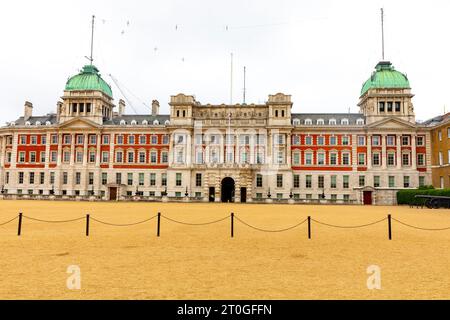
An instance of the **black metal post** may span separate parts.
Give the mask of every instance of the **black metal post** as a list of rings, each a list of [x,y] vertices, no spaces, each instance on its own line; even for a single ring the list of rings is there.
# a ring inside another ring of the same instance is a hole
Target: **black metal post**
[[[89,228],[90,220],[90,216],[88,213],[86,216],[86,236],[89,236]]]
[[[234,214],[232,211],[231,216],[231,236],[233,239],[234,235]]]
[[[388,214],[388,232],[389,240],[392,240],[392,227],[391,218],[391,214]]]
[[[160,237],[160,226],[161,214],[162,213],[158,212],[157,221],[157,237]]]
[[[308,216],[308,239],[311,239],[311,218],[312,217]]]
[[[18,228],[18,236],[22,235],[21,234],[22,222],[22,213],[19,213]]]

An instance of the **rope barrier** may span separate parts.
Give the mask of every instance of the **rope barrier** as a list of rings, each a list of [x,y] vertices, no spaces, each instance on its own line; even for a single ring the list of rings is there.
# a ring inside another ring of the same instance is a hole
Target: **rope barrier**
[[[189,223],[175,220],[171,218],[161,215],[161,217],[172,222],[184,225],[195,226],[201,226],[214,224],[225,220],[229,218],[231,217],[229,216],[227,216],[218,220],[213,221],[204,223]]]
[[[366,224],[362,225],[352,226],[341,226],[329,224],[313,219],[310,219],[313,221],[317,223],[325,226],[339,228],[346,229],[361,228],[366,227],[380,223],[388,219],[386,218],[381,219],[381,220]]]
[[[288,231],[293,229],[301,225],[307,221],[308,220],[307,218],[294,226],[283,229],[273,230],[264,229],[253,226],[240,219],[240,218],[235,215],[235,218],[240,222],[249,227],[258,231],[265,232],[273,233],[282,232]]]
[[[97,222],[105,225],[121,227],[132,226],[141,224],[149,221],[157,217],[157,215],[152,216],[152,217],[138,222],[125,224],[116,224],[103,221],[97,219],[91,216],[90,219]]]
[[[19,217],[17,216],[16,216],[13,218],[12,219],[0,224],[0,226],[3,226],[17,219]]]
[[[439,231],[450,230],[450,227],[442,228],[434,228],[436,229],[430,228],[424,228],[411,225],[405,223],[397,219],[393,218],[391,219],[405,226],[416,229],[420,230],[429,231]]]
[[[85,217],[83,217],[67,220],[44,220],[31,217],[23,215],[23,217],[28,219],[31,220],[39,222],[50,223],[65,223],[79,221],[85,219]]]

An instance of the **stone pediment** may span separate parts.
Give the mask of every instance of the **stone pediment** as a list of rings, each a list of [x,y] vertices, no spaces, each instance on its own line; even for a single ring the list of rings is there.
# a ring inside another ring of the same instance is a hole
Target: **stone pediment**
[[[414,129],[416,128],[415,124],[399,119],[391,118],[387,118],[389,119],[385,119],[372,123],[366,127],[372,129]]]
[[[101,127],[98,124],[90,120],[82,118],[74,118],[72,119],[67,121],[59,125],[60,128],[69,129],[89,129]]]

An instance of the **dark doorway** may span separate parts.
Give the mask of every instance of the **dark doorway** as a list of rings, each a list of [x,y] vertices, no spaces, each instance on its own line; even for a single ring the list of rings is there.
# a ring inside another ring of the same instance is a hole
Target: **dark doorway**
[[[246,201],[247,191],[245,187],[241,187],[240,195],[241,203],[245,203]]]
[[[364,191],[363,193],[363,197],[364,205],[372,205],[372,191]]]
[[[215,200],[215,187],[210,187],[209,190],[209,202],[214,202]]]
[[[234,201],[235,187],[235,183],[233,179],[229,177],[227,177],[222,180],[221,187],[221,201],[224,202],[232,202]]]
[[[117,187],[110,187],[109,190],[109,200],[117,200]]]

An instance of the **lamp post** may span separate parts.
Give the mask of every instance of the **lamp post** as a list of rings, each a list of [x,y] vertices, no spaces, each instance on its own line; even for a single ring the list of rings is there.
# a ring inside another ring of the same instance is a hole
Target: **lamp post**
[[[293,197],[293,195],[292,190],[291,188],[289,196],[291,200]]]
[[[185,196],[188,197],[189,195],[187,185],[186,187]]]
[[[270,200],[271,196],[270,187],[269,187],[267,196]]]
[[[54,189],[54,185],[53,183],[52,188],[50,191],[50,194],[53,195],[54,195],[55,191]]]

